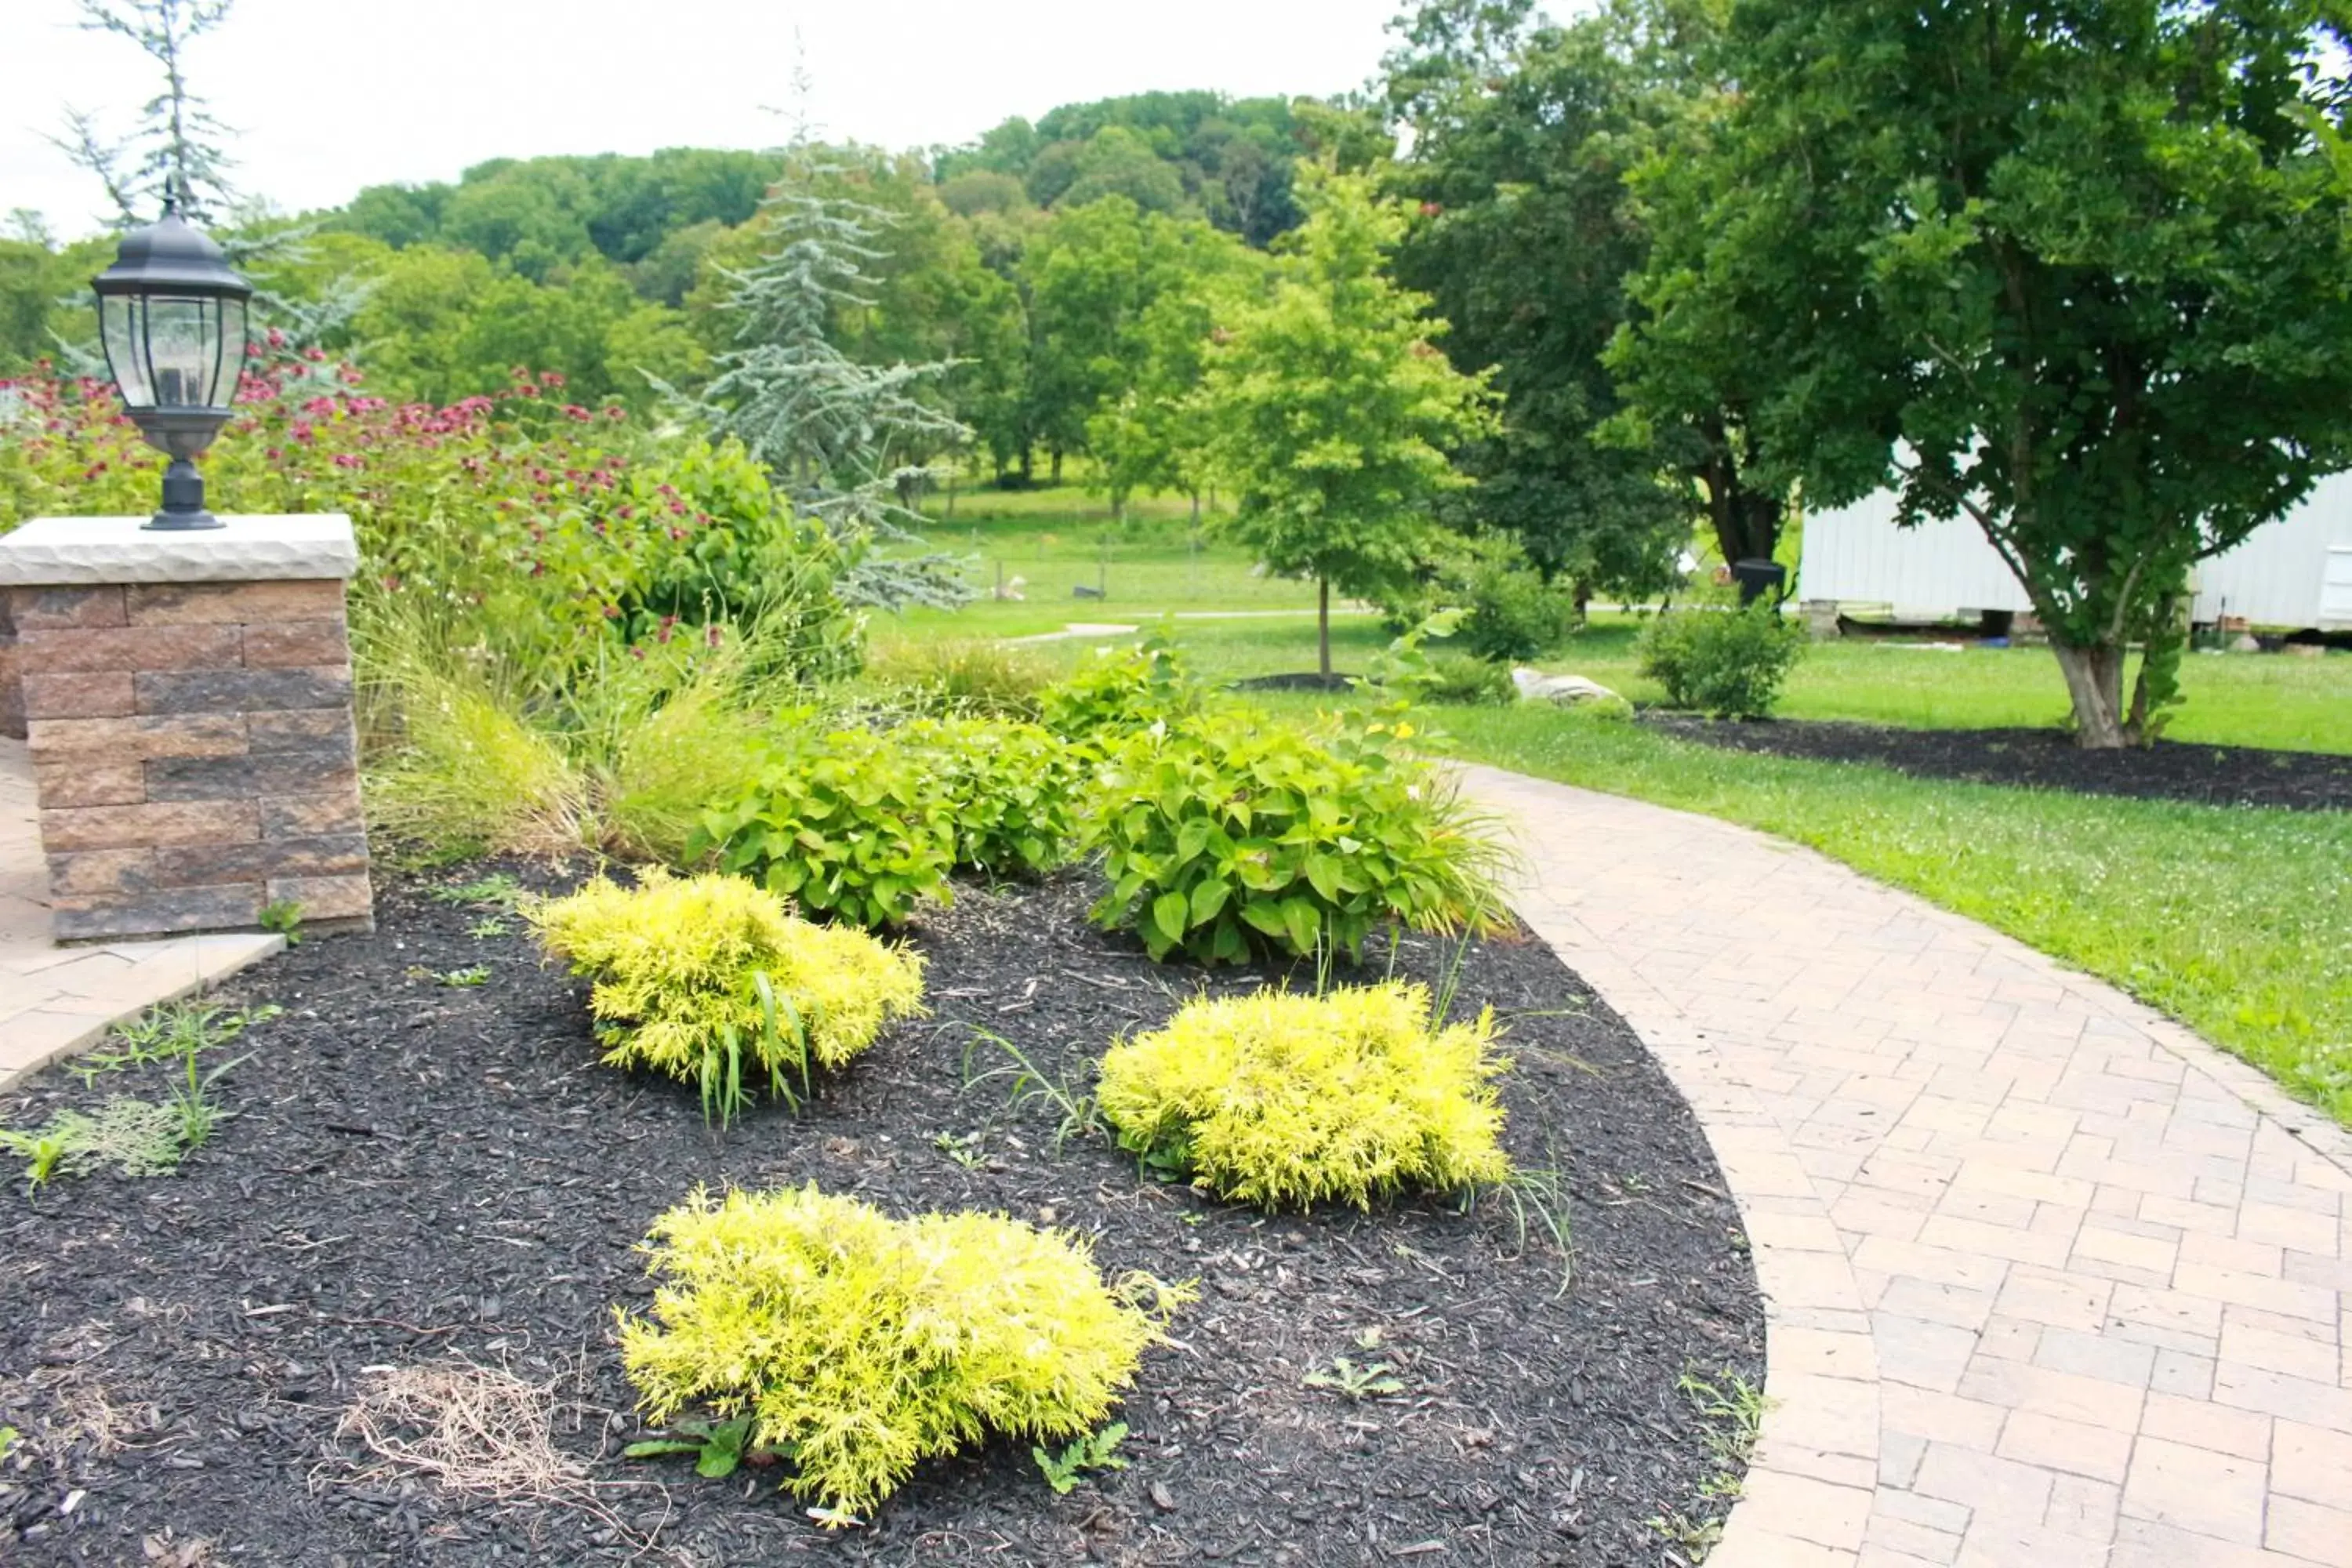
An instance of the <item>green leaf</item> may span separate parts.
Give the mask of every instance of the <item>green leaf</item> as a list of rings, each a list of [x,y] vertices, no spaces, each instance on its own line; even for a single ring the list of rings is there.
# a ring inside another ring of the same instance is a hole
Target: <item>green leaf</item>
[[[1342,867],[1332,857],[1319,853],[1310,853],[1306,858],[1305,868],[1307,879],[1317,891],[1327,900],[1336,902],[1340,899],[1342,888]]]
[[[696,1440],[667,1438],[657,1438],[633,1443],[624,1448],[623,1457],[633,1458],[646,1458],[688,1454],[702,1454],[706,1446],[703,1442]]]
[[[1211,878],[1195,884],[1192,893],[1190,902],[1191,925],[1204,925],[1214,920],[1226,904],[1233,891],[1232,884],[1220,879]]]
[[[1171,942],[1181,942],[1189,922],[1190,903],[1181,892],[1167,892],[1154,900],[1150,910],[1152,921]]]
[[[1304,897],[1295,896],[1283,901],[1280,910],[1285,928],[1297,951],[1302,954],[1314,952],[1321,927],[1320,914],[1312,901]]]

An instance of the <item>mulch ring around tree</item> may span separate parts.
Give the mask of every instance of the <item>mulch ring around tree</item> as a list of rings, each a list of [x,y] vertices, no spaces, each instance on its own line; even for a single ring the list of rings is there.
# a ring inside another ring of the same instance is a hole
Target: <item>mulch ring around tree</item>
[[[2152,747],[2109,751],[2083,751],[2063,730],[2047,729],[1919,730],[1829,721],[1712,721],[1687,715],[1646,713],[1643,725],[1668,734],[1728,749],[1820,761],[1867,763],[1921,777],[2217,805],[2242,805],[2297,810],[2352,810],[2352,755],[2159,741]]]
[[[968,889],[920,929],[932,1017],[894,1029],[798,1114],[763,1105],[721,1137],[706,1129],[692,1089],[600,1066],[578,983],[539,963],[520,934],[472,935],[484,913],[426,898],[478,868],[389,882],[373,936],[314,937],[248,977],[239,1000],[284,1007],[224,1052],[252,1051],[216,1088],[232,1118],[172,1176],[130,1181],[108,1172],[0,1195],[0,1419],[26,1434],[18,1459],[0,1466],[0,1557],[17,1564],[164,1562],[334,1565],[656,1562],[726,1565],[798,1555],[860,1563],[1658,1564],[1685,1560],[1651,1521],[1719,1518],[1728,1425],[1701,1418],[1685,1375],[1761,1377],[1762,1320],[1743,1231],[1693,1117],[1633,1035],[1539,943],[1520,936],[1471,943],[1461,964],[1457,1010],[1495,1005],[1517,1064],[1501,1082],[1514,1160],[1560,1174],[1573,1259],[1492,1194],[1466,1215],[1453,1199],[1409,1199],[1378,1211],[1266,1216],[1150,1179],[1098,1135],[1055,1143],[1057,1112],[964,1078],[976,1027],[999,1034],[1074,1088],[1115,1036],[1160,1023],[1185,996],[1284,976],[1168,968],[1084,924],[1085,877],[997,895]],[[1119,1411],[1129,1465],[1056,1497],[1023,1444],[1005,1441],[922,1467],[864,1529],[825,1535],[766,1468],[698,1479],[688,1461],[622,1458],[643,1429],[614,1343],[614,1310],[650,1304],[638,1242],[651,1220],[698,1185],[812,1183],[905,1214],[938,1208],[993,1210],[1089,1235],[1102,1268],[1200,1284]],[[515,1440],[441,1475],[383,1457],[422,1442],[417,1408],[351,1409],[391,1374],[414,1402],[446,1385],[472,1390],[471,1422]],[[0,1106],[5,1126],[161,1086],[122,1072],[86,1088],[59,1068]],[[1341,1358],[1399,1388],[1358,1397],[1304,1381]],[[1408,938],[1398,970],[1442,979],[1452,944]],[[458,988],[436,977],[479,965],[488,982]],[[577,880],[514,867],[542,889]]]

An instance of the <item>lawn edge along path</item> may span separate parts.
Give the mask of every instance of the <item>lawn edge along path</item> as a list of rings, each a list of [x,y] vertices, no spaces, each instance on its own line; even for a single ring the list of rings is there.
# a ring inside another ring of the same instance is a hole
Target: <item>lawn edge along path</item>
[[[2110,987],[2004,936],[1801,847],[1718,820],[1484,767],[1465,768],[1468,795],[1513,824],[1524,858],[1517,911],[1643,1038],[1692,1105],[1744,1215],[1768,1311],[1767,1410],[1750,1469],[1710,1568],[1969,1563],[2036,1567],[2339,1563],[2352,1520],[2352,1136],[2243,1064]]]

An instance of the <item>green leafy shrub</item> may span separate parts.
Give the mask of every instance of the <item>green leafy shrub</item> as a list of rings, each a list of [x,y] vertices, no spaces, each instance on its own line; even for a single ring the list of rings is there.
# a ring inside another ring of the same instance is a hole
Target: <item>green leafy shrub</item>
[[[1458,631],[1462,646],[1478,658],[1504,663],[1530,661],[1554,652],[1574,634],[1579,621],[1573,599],[1529,568],[1484,560],[1469,572],[1456,601],[1467,610]]]
[[[1787,677],[1806,647],[1802,627],[1785,619],[1772,603],[1761,602],[1740,610],[1694,609],[1657,616],[1643,630],[1637,646],[1643,673],[1661,682],[1673,706],[1698,710],[1718,717],[1758,718],[1769,712]]]
[[[914,721],[891,732],[891,739],[916,754],[917,764],[947,799],[955,838],[954,862],[993,878],[1044,875],[1069,860],[1076,837],[1079,803],[1091,773],[1088,755],[1036,724],[963,719]]]
[[[1107,1286],[1082,1240],[990,1214],[930,1215],[899,1222],[855,1199],[822,1194],[814,1188],[693,1197],[656,1220],[646,1247],[658,1286],[650,1316],[621,1317],[624,1366],[651,1418],[665,1422],[696,1405],[724,1420],[750,1416],[749,1447],[785,1459],[784,1486],[843,1524],[885,1500],[925,1458],[950,1454],[992,1432],[1033,1440],[1067,1439],[1093,1430],[1134,1377],[1143,1350],[1162,1337],[1157,1318],[1133,1302],[1148,1288],[1164,1312],[1189,1294],[1138,1279]]]
[[[1041,691],[1049,684],[1049,672],[1034,656],[1000,641],[981,638],[895,643],[875,648],[866,660],[868,681],[898,710],[937,717],[982,717],[1034,721],[1039,717]]]
[[[1386,588],[1379,597],[1391,630],[1405,631],[1448,607],[1461,612],[1460,646],[1482,658],[1505,663],[1532,660],[1557,650],[1578,629],[1579,618],[1573,597],[1536,572],[1520,546],[1502,537],[1442,535],[1439,553],[1413,577]]]
[[[901,925],[923,901],[945,900],[959,840],[950,797],[914,751],[888,736],[851,729],[821,730],[804,723],[776,734],[752,784],[708,809],[688,849],[694,855],[712,854],[726,871],[751,876],[806,909],[866,927]]]
[[[1516,694],[1508,668],[1464,653],[1444,651],[1430,656],[1419,693],[1425,700],[1438,704],[1490,706],[1509,703]]]
[[[1201,962],[1241,962],[1256,951],[1304,957],[1327,948],[1356,956],[1368,931],[1383,921],[1436,931],[1489,924],[1500,906],[1492,879],[1502,855],[1486,824],[1429,763],[1402,751],[1412,727],[1398,719],[1349,716],[1304,731],[1245,709],[1201,715],[1163,732],[1139,735],[1108,761],[1085,819],[1086,847],[1102,851],[1111,888],[1091,913],[1106,928],[1133,927],[1155,959],[1181,948]]]
[[[1072,741],[1122,737],[1159,722],[1170,723],[1206,710],[1213,705],[1211,690],[1188,670],[1178,649],[1156,636],[1124,650],[1103,650],[1071,677],[1043,690],[1039,695],[1040,722],[1055,733]]]
[[[807,1090],[812,1065],[837,1069],[869,1047],[888,1021],[921,1013],[922,961],[855,931],[814,925],[790,917],[779,898],[740,878],[708,875],[681,879],[650,868],[633,889],[599,878],[570,896],[530,905],[525,911],[544,950],[594,981],[590,1003],[610,1065],[647,1068],[698,1085],[706,1110],[724,1123],[749,1102],[748,1083],[764,1078],[771,1094],[791,1101]]]
[[[1443,1190],[1506,1179],[1510,1166],[1496,1140],[1504,1118],[1491,1081],[1509,1064],[1494,1054],[1491,1010],[1472,1023],[1432,1028],[1430,993],[1422,986],[1390,983],[1314,996],[1273,991],[1190,1002],[1162,1028],[1115,1046],[1104,1058],[1097,1102],[1125,1147],[1152,1164],[1228,1198],[1276,1209],[1335,1201],[1368,1207],[1374,1196],[1409,1186]]]

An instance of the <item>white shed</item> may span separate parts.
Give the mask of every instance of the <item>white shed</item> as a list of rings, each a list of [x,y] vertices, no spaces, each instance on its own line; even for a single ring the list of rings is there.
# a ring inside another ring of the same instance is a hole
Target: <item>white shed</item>
[[[1902,619],[1937,619],[1990,610],[2030,611],[2026,594],[1971,520],[1930,521],[1909,531],[1894,525],[1895,496],[1883,491],[1850,507],[1811,512],[1805,518],[1798,594],[1804,601],[1890,607]],[[2231,616],[2257,625],[2291,628],[2352,629],[2352,473],[2322,479],[2306,500],[2285,517],[2258,531],[2234,550],[2200,564],[2194,576],[2193,620],[2207,624]]]

